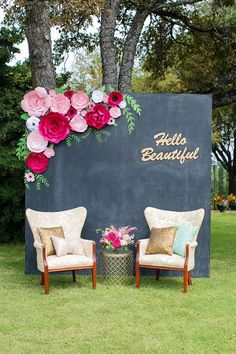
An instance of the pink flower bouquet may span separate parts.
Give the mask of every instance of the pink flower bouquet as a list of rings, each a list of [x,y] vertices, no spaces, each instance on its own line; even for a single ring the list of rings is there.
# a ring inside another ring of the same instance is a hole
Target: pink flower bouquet
[[[111,250],[115,252],[119,250],[126,250],[128,249],[130,245],[134,244],[134,235],[132,232],[137,229],[136,228],[136,227],[125,226],[116,228],[116,227],[112,225],[108,228],[102,229],[97,229],[97,232],[101,232],[102,236],[100,240],[100,243],[103,248]]]

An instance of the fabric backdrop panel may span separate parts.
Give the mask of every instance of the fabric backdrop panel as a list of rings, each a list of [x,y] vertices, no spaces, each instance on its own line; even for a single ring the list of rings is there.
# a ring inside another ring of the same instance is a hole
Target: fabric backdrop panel
[[[81,237],[97,241],[98,257],[100,252],[99,237],[96,233],[96,228],[108,226],[112,224],[119,226],[128,225],[137,226],[136,239],[148,237],[148,228],[144,215],[144,210],[147,206],[176,211],[188,211],[204,207],[206,213],[202,227],[198,237],[198,245],[196,255],[196,265],[192,275],[199,277],[209,277],[210,209],[211,153],[211,97],[206,95],[168,94],[134,94],[134,98],[139,102],[142,108],[142,117],[136,120],[135,132],[128,136],[126,119],[122,117],[117,119],[118,127],[110,127],[111,136],[105,138],[104,143],[99,144],[93,134],[79,143],[74,142],[70,148],[63,142],[55,146],[56,156],[49,161],[48,169],[45,174],[50,183],[50,188],[42,187],[42,191],[36,191],[34,187],[26,191],[26,207],[42,211],[59,211],[81,206],[87,207],[88,215]],[[199,147],[199,155],[198,159],[187,160],[182,164],[177,160],[142,161],[141,150],[147,147],[152,147],[155,152],[168,152],[178,149],[191,151]],[[25,243],[26,247],[26,273],[36,273],[36,260],[32,234],[26,221]],[[172,136],[177,132],[187,139],[186,145],[166,146],[157,146],[153,135],[164,132]]]

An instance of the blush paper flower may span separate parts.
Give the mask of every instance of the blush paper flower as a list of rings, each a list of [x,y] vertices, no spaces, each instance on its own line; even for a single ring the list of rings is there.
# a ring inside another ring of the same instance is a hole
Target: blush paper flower
[[[121,111],[119,107],[112,107],[109,111],[111,117],[115,118],[115,119],[121,116]]]
[[[31,131],[33,131],[38,130],[38,126],[40,121],[40,119],[34,116],[32,116],[28,118],[26,122],[26,127]]]
[[[34,182],[35,181],[35,177],[33,173],[32,172],[28,172],[26,173],[25,174],[25,178],[27,182]]]
[[[111,126],[115,124],[115,119],[111,117],[108,121],[107,124]]]
[[[86,122],[86,119],[78,114],[71,119],[70,124],[72,130],[78,132],[82,133],[83,132],[86,130],[87,130],[88,126]]]
[[[89,97],[85,92],[81,91],[78,91],[72,95],[71,99],[71,103],[72,107],[73,107],[78,111],[80,111],[86,108],[89,104]]]
[[[33,152],[29,154],[26,160],[26,166],[32,170],[30,171],[32,171],[37,174],[43,173],[46,171],[48,164],[48,160],[46,156],[42,153],[35,153]]]
[[[27,140],[27,145],[28,149],[32,152],[38,153],[43,152],[46,148],[48,144],[48,141],[41,135],[40,135],[38,131],[33,131],[28,135]]]
[[[98,103],[99,103],[103,101],[104,94],[103,92],[99,90],[95,90],[92,94],[92,98],[93,102]]]
[[[55,156],[55,150],[51,147],[47,147],[44,152],[43,152],[45,156],[49,159],[50,159],[50,158]]]
[[[43,116],[39,124],[39,131],[42,136],[50,142],[54,143],[58,143],[63,140],[69,135],[70,131],[70,126],[67,118],[61,114],[53,112],[49,112],[48,114]]]
[[[110,93],[108,97],[108,105],[111,107],[115,107],[119,105],[123,100],[123,96],[121,92],[117,91],[114,91]]]
[[[31,116],[34,116],[39,117],[47,112],[51,105],[51,99],[50,95],[48,95],[46,90],[45,89],[41,87],[37,87],[36,89],[29,92],[25,94],[23,99],[21,102],[21,108]]]
[[[105,106],[101,104],[97,104],[92,108],[90,110],[86,115],[86,121],[88,126],[91,126],[97,129],[101,129],[102,127],[106,125],[110,118],[110,116],[109,112]]]
[[[57,112],[62,114],[66,114],[70,107],[70,102],[69,98],[68,98],[63,94],[57,94],[56,96],[52,97],[51,107],[51,111],[53,112]]]
[[[125,101],[121,101],[119,104],[119,107],[122,109],[126,108],[127,104]]]

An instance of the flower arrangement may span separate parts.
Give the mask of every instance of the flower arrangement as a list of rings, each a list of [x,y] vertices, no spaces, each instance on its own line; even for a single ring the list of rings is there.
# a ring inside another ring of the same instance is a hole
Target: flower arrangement
[[[223,195],[218,195],[213,198],[213,201],[215,208],[221,211],[223,211],[228,208],[228,209],[235,210],[236,210],[236,196],[232,193],[226,197],[222,194]]]
[[[101,232],[102,236],[100,242],[101,246],[106,249],[110,249],[114,251],[114,252],[118,250],[127,250],[130,245],[134,244],[134,234],[130,234],[135,230],[136,230],[136,227],[125,226],[116,228],[115,226],[111,225],[110,227],[103,229],[97,229],[97,233]]]
[[[117,126],[117,120],[123,114],[127,121],[128,133],[131,134],[135,127],[135,114],[140,117],[141,111],[140,106],[131,95],[124,95],[110,87],[109,94],[105,93],[105,85],[97,90],[85,92],[84,91],[62,90],[49,90],[49,93],[44,87],[38,87],[24,95],[21,106],[25,113],[21,115],[21,118],[26,121],[26,132],[18,142],[17,155],[19,159],[24,159],[27,168],[25,174],[25,184],[28,189],[30,183],[36,182],[36,189],[40,191],[42,183],[48,187],[49,183],[47,179],[43,174],[46,170],[50,159],[55,156],[55,151],[54,146],[64,140],[69,147],[72,145],[72,141],[79,142],[88,137],[93,132],[99,143],[103,142],[103,138],[110,135],[110,126]]]

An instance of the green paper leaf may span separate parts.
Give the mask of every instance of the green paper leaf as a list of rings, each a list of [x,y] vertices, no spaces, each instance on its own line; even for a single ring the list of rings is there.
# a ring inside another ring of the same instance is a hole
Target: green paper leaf
[[[24,120],[26,120],[30,117],[28,113],[25,113],[21,115],[20,118]]]
[[[126,107],[123,111],[124,114],[127,121],[128,131],[129,135],[134,131],[135,127],[135,121],[133,113],[131,112],[129,108]]]
[[[110,92],[114,92],[116,90],[111,86],[109,84],[109,90]]]
[[[56,88],[55,91],[57,94],[64,94],[66,91],[66,89],[62,88]]]
[[[104,84],[99,90],[100,91],[105,92],[106,87],[105,86]]]
[[[25,132],[19,140],[17,144],[16,155],[17,156],[19,160],[25,160],[29,154],[30,152],[27,147],[27,138],[28,134],[26,133]]]
[[[49,187],[49,183],[47,179],[44,175],[40,174],[39,173],[36,177],[36,184],[35,184],[37,192],[38,191],[40,191],[43,184],[45,187]]]

